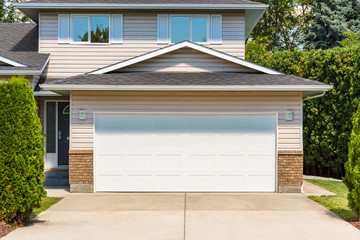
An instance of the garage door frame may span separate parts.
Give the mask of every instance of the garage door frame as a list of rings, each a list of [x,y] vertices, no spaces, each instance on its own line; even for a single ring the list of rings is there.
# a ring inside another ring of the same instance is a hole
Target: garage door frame
[[[154,115],[179,115],[183,114],[196,115],[212,115],[216,114],[231,115],[275,115],[275,125],[276,123],[275,130],[275,192],[278,192],[278,125],[279,127],[278,120],[278,112],[237,112],[233,111],[229,112],[225,111],[196,111],[198,112],[192,111],[178,111],[174,112],[170,111],[94,111],[93,114],[93,186],[94,192],[97,192],[96,187],[96,128],[96,115],[131,115],[129,114],[136,115],[147,115],[145,114]],[[141,192],[147,192],[145,191],[138,191]],[[225,192],[231,192],[230,190]],[[125,192],[127,191],[122,191]]]

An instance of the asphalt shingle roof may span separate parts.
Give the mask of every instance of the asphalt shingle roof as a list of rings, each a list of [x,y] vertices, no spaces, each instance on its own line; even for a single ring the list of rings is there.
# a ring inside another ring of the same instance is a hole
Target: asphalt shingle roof
[[[50,54],[42,54],[38,53],[38,28],[36,24],[30,23],[0,23],[0,56],[20,63],[29,66],[28,68],[21,67],[5,66],[0,66],[0,70],[19,70],[34,71],[41,70],[46,62]]]
[[[157,4],[161,5],[182,4],[189,4],[220,5],[257,5],[261,6],[265,4],[260,3],[246,0],[32,0],[25,3],[80,3],[103,4]]]
[[[149,85],[165,85],[169,86],[194,85],[219,85],[223,86],[230,85],[296,85],[300,86],[305,85],[327,86],[327,84],[290,75],[277,75],[257,73],[240,73],[218,72],[133,72],[129,73],[119,73],[97,74],[85,74],[67,78],[65,79],[46,82],[46,84],[57,85],[57,84],[94,85],[140,85],[144,86]]]

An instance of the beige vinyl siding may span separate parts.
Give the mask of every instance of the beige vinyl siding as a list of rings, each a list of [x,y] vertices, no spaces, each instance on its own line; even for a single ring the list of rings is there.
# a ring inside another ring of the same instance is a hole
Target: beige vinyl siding
[[[58,13],[54,12],[41,12],[40,17],[40,31],[39,52],[51,54],[47,76],[49,78],[62,78],[85,73],[91,71],[149,52],[169,45],[166,44],[157,44],[157,12],[112,12],[123,14],[123,44],[58,44]],[[245,16],[243,12],[222,13],[223,22],[222,26],[223,32],[223,39],[222,44],[206,44],[206,46],[226,53],[237,57],[244,58],[245,54]],[[213,12],[200,12],[203,14],[210,14]],[[162,14],[168,12],[158,12]]]
[[[117,70],[120,72],[150,72],[155,71],[178,72],[204,72],[202,71],[211,72],[254,72],[254,70],[249,68],[244,67],[226,60],[221,59],[198,51],[190,48],[184,48],[145,61]]]
[[[302,96],[301,92],[202,92],[146,92],[96,91],[72,91],[70,96],[71,98],[71,115],[70,132],[71,136],[70,144],[70,148],[76,150],[93,148],[94,119],[94,112],[99,111],[107,112],[126,111],[165,111],[204,112],[208,111],[223,112],[229,111],[242,112],[274,112],[278,113],[278,150],[302,150]],[[294,121],[285,121],[285,114],[287,109],[294,110]],[[87,113],[87,120],[78,120],[78,113],[79,109],[85,109]]]

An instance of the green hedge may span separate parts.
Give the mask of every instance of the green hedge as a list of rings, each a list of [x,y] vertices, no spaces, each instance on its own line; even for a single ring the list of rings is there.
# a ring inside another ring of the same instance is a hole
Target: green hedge
[[[353,121],[353,127],[350,139],[349,146],[349,157],[348,161],[345,165],[346,173],[345,178],[344,176],[343,181],[349,189],[348,199],[350,208],[354,210],[357,214],[357,216],[360,216],[360,104]]]
[[[43,188],[42,183],[44,179],[44,162],[43,157],[44,153],[43,144],[44,139],[41,133],[41,126],[37,111],[36,101],[33,96],[32,89],[28,85],[28,81],[23,77],[13,77],[7,82],[0,82],[0,180],[0,213],[1,219],[7,222],[20,224],[27,220],[34,207],[38,206],[41,200],[46,194]]]
[[[344,175],[344,164],[347,160],[349,139],[352,126],[352,120],[360,99],[360,44],[347,47],[341,47],[325,50],[299,51],[290,51],[278,52],[271,54],[264,58],[261,49],[250,48],[246,59],[265,66],[285,73],[319,81],[333,85],[333,89],[327,92],[325,96],[317,99],[304,101],[304,151],[305,173],[312,174],[337,177],[339,178]]]

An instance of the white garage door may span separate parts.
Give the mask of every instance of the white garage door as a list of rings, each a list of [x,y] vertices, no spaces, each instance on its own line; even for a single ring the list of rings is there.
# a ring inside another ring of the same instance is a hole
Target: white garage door
[[[95,127],[95,191],[146,191],[153,192],[162,191],[249,192],[275,192],[275,171],[276,115],[198,114],[96,114]]]

